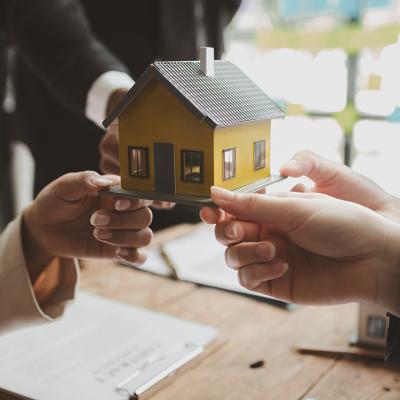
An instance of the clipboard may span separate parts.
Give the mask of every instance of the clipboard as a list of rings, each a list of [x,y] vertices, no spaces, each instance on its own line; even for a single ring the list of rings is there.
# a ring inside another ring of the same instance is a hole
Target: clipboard
[[[0,350],[4,355],[0,369],[0,400],[22,399],[49,400],[80,400],[84,398],[95,398],[99,400],[142,400],[164,387],[177,372],[193,366],[207,354],[221,345],[223,341],[218,331],[211,327],[158,313],[130,306],[88,294],[80,294],[79,299],[64,318],[56,322],[19,331],[0,337]],[[101,331],[99,322],[110,321],[109,333]],[[121,338],[128,337],[139,329],[144,330],[125,344]],[[87,322],[87,326],[82,326],[82,322],[90,315],[95,319]],[[64,357],[63,362],[55,363],[59,355]],[[109,349],[105,348],[111,340],[112,344]],[[32,348],[32,355],[26,350]],[[139,340],[146,343],[134,343]],[[119,326],[115,321],[122,321]],[[94,338],[93,332],[99,336]]]
[[[115,389],[119,393],[124,394],[130,400],[136,400],[141,399],[165,379],[174,374],[187,363],[199,355],[204,351],[204,347],[189,343],[174,348],[165,353],[153,356],[146,360],[140,368],[134,371],[117,385]],[[151,374],[146,376],[146,369],[151,368]]]
[[[142,265],[134,267],[130,264],[119,261],[119,263],[129,268],[133,268],[171,279],[189,282],[202,286],[214,288],[241,295],[247,296],[256,300],[265,302],[287,310],[293,310],[298,306],[244,288],[239,284],[236,272],[225,265],[225,248],[215,240],[213,226],[200,223],[194,226],[182,226],[176,236],[168,237],[150,248],[147,261]]]

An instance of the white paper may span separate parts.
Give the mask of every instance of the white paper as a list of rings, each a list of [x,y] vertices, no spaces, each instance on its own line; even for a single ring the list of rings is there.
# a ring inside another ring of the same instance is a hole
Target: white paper
[[[156,367],[157,362],[168,365],[168,357],[171,357],[171,363],[176,361],[176,353],[186,346],[193,347],[204,347],[217,337],[217,331],[213,328],[139,308],[130,306],[85,293],[80,293],[78,300],[67,311],[65,316],[57,322],[13,332],[0,336],[0,388],[31,398],[43,400],[126,399],[126,395],[117,392],[116,387],[129,376],[139,371],[144,379],[151,375],[151,369]]]
[[[162,255],[159,247],[153,247],[146,250],[148,256],[145,263],[135,268],[136,269],[162,276],[167,277],[173,277],[173,272],[163,256]],[[128,267],[132,267],[130,263],[122,263]]]
[[[252,295],[258,297],[267,297],[244,288],[238,283],[237,272],[227,266],[225,260],[225,251],[226,247],[217,242],[214,235],[214,227],[206,224],[200,224],[194,231],[187,235],[164,243],[162,247],[164,252],[174,265],[176,269],[177,274],[180,279],[204,285]]]

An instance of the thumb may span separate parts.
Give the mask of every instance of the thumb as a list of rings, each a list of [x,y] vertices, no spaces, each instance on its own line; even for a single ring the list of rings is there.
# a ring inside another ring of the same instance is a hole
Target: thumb
[[[318,155],[310,151],[302,151],[295,154],[293,158],[290,161],[280,168],[280,173],[286,176],[295,177],[306,176],[319,185],[322,185],[333,180],[339,176],[346,176],[348,172],[348,168],[343,165],[321,157]]]
[[[211,187],[211,195],[213,202],[226,212],[233,215],[241,220],[270,224],[285,232],[291,231],[309,217],[310,211],[309,207],[306,207],[307,198],[302,198],[302,195],[307,196],[307,194],[299,193],[292,193],[263,195],[254,193],[249,194],[233,192],[217,187]]]
[[[70,173],[62,176],[52,183],[52,189],[57,197],[65,201],[77,201],[88,195],[94,194],[101,190],[105,189],[111,186],[119,183],[119,176],[107,175],[102,176],[93,171],[83,171],[85,172]]]

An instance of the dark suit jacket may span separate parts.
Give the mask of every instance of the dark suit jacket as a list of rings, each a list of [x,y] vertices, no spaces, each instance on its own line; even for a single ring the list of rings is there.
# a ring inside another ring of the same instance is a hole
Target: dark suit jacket
[[[7,5],[7,1],[3,0],[0,4],[0,232],[11,219],[13,215],[12,204],[12,200],[10,188],[10,124],[9,115],[6,114],[3,109],[3,104],[6,92],[6,81],[8,73],[8,45],[4,29],[4,18]]]
[[[15,0],[8,15],[8,29],[21,54],[16,70],[18,105],[17,132],[29,146],[36,160],[36,191],[61,174],[72,171],[98,168],[99,159],[98,142],[104,132],[84,117],[86,97],[91,84],[101,73],[110,70],[127,71],[135,80],[154,59],[182,60],[198,58],[198,49],[200,45],[214,46],[217,58],[221,55],[223,48],[223,30],[240,4],[240,0],[120,0],[113,2],[105,0]]]
[[[6,122],[5,117],[3,110],[2,104],[4,100],[5,90],[5,85],[7,73],[6,46],[3,33],[0,29],[0,182],[2,182],[6,168],[8,164],[9,157],[8,144],[8,133],[6,129]]]

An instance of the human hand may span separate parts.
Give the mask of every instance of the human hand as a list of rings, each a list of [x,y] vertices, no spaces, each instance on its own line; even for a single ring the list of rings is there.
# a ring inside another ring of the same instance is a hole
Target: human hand
[[[108,128],[106,132],[103,136],[99,143],[100,159],[100,168],[103,173],[107,174],[111,174],[120,175],[119,148],[119,141],[118,122],[114,121]]]
[[[216,235],[218,240],[229,248],[225,251],[228,265],[237,270],[241,284],[249,289],[287,301],[306,304],[326,304],[359,301],[379,304],[400,315],[400,226],[392,222],[367,208],[354,203],[315,193],[286,193],[265,195],[251,194],[240,194],[212,187],[212,199],[223,211],[237,219],[224,219],[216,225]]]
[[[113,174],[118,175],[120,174],[119,153],[119,144],[118,121],[114,120],[108,128],[106,132],[103,136],[99,144],[99,149],[101,157],[100,162],[100,169],[105,174]],[[109,115],[113,109],[117,106],[129,90],[123,89],[117,89],[109,97],[106,109],[106,114]]]
[[[148,227],[152,219],[152,213],[148,207],[152,201],[119,199],[108,196],[98,196],[99,191],[119,182],[119,177],[113,176],[101,176],[95,172],[88,171],[64,175],[44,188],[36,199],[23,213],[23,246],[29,272],[33,282],[54,256],[69,257],[105,257],[110,258],[117,257],[136,265],[142,263],[145,259],[145,255],[141,254],[137,249],[149,244],[153,234]]]
[[[348,167],[338,163],[325,159],[310,151],[301,151],[294,155],[294,157],[280,169],[280,174],[294,178],[305,176],[314,181],[315,185],[313,188],[307,189],[301,184],[295,186],[294,191],[323,193],[344,200],[354,202],[369,208],[390,219],[396,222],[400,222],[400,199],[392,196],[371,180],[360,174],[353,171]]]

